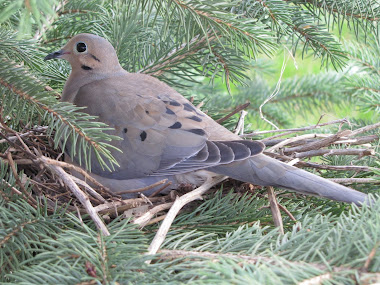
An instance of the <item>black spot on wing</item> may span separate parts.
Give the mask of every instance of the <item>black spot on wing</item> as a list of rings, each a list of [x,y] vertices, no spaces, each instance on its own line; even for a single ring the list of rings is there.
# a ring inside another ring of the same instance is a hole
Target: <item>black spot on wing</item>
[[[185,103],[184,105],[183,103],[184,109],[185,111],[194,112],[199,116],[205,116],[201,113],[199,113],[197,109],[189,103]]]
[[[182,105],[178,102],[174,100],[161,100],[166,104],[168,104],[172,106],[179,106]]]
[[[141,141],[145,141],[145,140],[147,137],[147,133],[144,131],[142,131],[140,135]]]
[[[92,70],[92,68],[88,66],[84,65],[83,65],[80,67],[84,70]]]
[[[195,107],[188,103],[185,103],[184,106],[184,110],[188,111],[192,111],[196,112],[197,111]]]
[[[124,133],[127,133],[129,131],[127,130],[129,129],[125,128],[123,129]]]
[[[192,116],[190,117],[186,117],[189,119],[193,120],[197,122],[201,122],[202,120],[200,117],[196,116]]]
[[[91,54],[89,54],[92,58],[99,62],[101,61],[95,56],[96,55]]]
[[[201,135],[202,136],[206,135],[205,131],[202,129],[188,129],[190,130],[185,130],[192,133],[193,133],[197,135]]]
[[[176,114],[173,112],[173,111],[166,107],[166,113],[172,115]]]
[[[182,124],[179,122],[174,123],[172,126],[168,127],[171,129],[178,129],[182,127]]]
[[[173,101],[169,101],[169,105],[174,106],[180,106],[181,104],[176,101],[172,100]]]

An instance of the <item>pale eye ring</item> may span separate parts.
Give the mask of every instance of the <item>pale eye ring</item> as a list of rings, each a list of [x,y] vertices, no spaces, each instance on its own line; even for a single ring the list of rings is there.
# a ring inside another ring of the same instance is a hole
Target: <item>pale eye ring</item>
[[[76,51],[80,53],[82,53],[86,52],[87,48],[87,45],[83,42],[78,42],[76,45]]]

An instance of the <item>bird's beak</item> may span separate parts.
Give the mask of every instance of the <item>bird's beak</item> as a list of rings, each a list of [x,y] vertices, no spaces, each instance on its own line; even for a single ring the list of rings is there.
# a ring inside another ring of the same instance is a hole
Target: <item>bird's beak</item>
[[[54,52],[47,55],[44,59],[44,61],[50,60],[51,59],[59,58],[64,54],[66,54],[62,51],[64,50],[61,50]]]

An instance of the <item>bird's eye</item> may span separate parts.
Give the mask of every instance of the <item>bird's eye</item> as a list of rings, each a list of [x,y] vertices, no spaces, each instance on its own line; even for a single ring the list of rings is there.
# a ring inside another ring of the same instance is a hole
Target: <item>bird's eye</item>
[[[87,47],[85,43],[83,42],[79,42],[78,44],[77,42],[76,48],[77,52],[82,53],[86,51],[87,49]]]

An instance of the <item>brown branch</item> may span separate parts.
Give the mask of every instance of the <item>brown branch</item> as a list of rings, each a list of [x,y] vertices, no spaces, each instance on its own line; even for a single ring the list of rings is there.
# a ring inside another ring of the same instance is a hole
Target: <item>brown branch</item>
[[[117,192],[118,195],[121,195],[130,193],[134,193],[143,192],[151,189],[156,187],[157,186],[164,184],[168,181],[168,179],[165,179],[161,180],[148,186],[136,189],[132,189],[120,191]]]
[[[38,157],[33,161],[38,162],[47,163],[51,165],[59,166],[60,167],[65,168],[79,172],[82,175],[91,182],[95,184],[96,186],[100,187],[106,191],[110,194],[114,194],[112,192],[104,186],[91,176],[91,175],[81,168],[73,164],[48,158],[44,156],[40,156],[42,157]]]
[[[352,131],[350,135],[348,135],[349,137],[357,135],[362,133],[367,132],[371,130],[376,129],[380,127],[380,122],[377,123],[360,128],[353,131]]]
[[[370,264],[375,257],[376,256],[376,252],[380,245],[380,242],[377,242],[372,249],[368,256],[368,258],[367,258],[365,263],[362,269],[363,271],[368,272],[368,271]]]
[[[371,135],[367,136],[363,136],[355,138],[348,139],[344,139],[333,142],[332,144],[336,145],[340,144],[357,145],[361,145],[369,143],[379,139],[379,135]],[[312,142],[316,140],[312,139],[306,139],[298,141],[290,143],[288,145],[294,147],[294,149],[290,148],[291,147],[283,149],[284,152],[296,152],[299,150],[295,148],[300,145],[304,145]],[[268,147],[273,146],[282,142],[286,140],[287,139],[271,139],[269,140],[265,140],[265,145]],[[260,141],[264,142],[264,139]],[[283,135],[287,134],[289,133],[283,133],[285,134]]]
[[[28,136],[35,133],[36,132],[41,132],[46,130],[49,128],[46,126],[42,127],[38,127],[35,129],[24,133],[20,133],[19,136],[22,137]],[[0,140],[0,144],[3,143],[7,142],[8,140],[10,141],[14,141],[18,139],[18,138],[16,135],[14,136],[7,137],[7,139],[4,139]]]
[[[352,184],[356,183],[367,184],[380,184],[380,180],[372,178],[333,178],[328,180],[341,184]]]
[[[297,221],[290,211],[284,206],[279,203],[278,204],[279,208],[285,212],[289,217],[291,220],[296,221]]]
[[[0,240],[0,248],[2,248],[5,243],[11,238],[17,234],[18,232],[22,232],[24,229],[24,228],[26,225],[35,223],[39,220],[32,220],[24,222],[17,226],[10,232],[8,234],[4,236],[2,240]]]
[[[46,86],[45,85],[44,90],[49,92],[53,92],[53,93],[57,98],[59,101],[61,98],[61,94],[55,91],[52,87],[48,86]]]
[[[235,109],[225,116],[217,120],[215,121],[220,124],[228,119],[237,113],[243,110],[249,106],[250,104],[250,102],[246,102],[248,103],[242,104],[240,105],[235,108]]]
[[[168,183],[164,185],[160,188],[154,192],[148,197],[150,198],[155,197],[157,195],[163,190],[170,186],[172,183],[170,180]]]
[[[159,222],[165,219],[167,215],[165,214],[160,216],[159,216],[150,220],[146,225],[151,225]]]
[[[37,202],[26,189],[20,179],[14,162],[12,156],[10,152],[8,152],[7,155],[7,159],[12,172],[17,184],[20,188],[25,197],[32,206],[36,208],[38,203]]]
[[[356,155],[360,157],[365,156],[371,155],[375,155],[375,151],[372,149],[320,149],[318,150],[313,150],[305,152],[294,154],[295,158],[304,158],[318,156],[341,155]]]
[[[306,134],[298,136],[288,138],[277,144],[267,149],[266,148],[266,152],[273,152],[279,149],[288,144],[296,142],[302,140],[319,137],[321,136],[325,136],[325,134]]]
[[[248,134],[243,135],[240,137],[250,137],[258,135],[270,133],[285,132],[290,132],[288,131],[295,132],[304,131],[308,130],[317,129],[323,126],[335,124],[339,124],[348,123],[350,122],[345,118],[337,120],[336,120],[324,123],[314,125],[305,127],[298,128],[284,129],[275,130],[259,131]],[[265,138],[267,139],[263,139],[262,141],[264,141],[271,138]]]
[[[307,167],[319,169],[333,170],[342,171],[370,171],[377,170],[377,168],[370,167],[366,166],[344,165],[343,166],[327,165],[315,163],[307,161],[300,161],[295,164],[295,166],[300,167]],[[274,158],[279,159],[286,161],[290,161],[294,159],[295,158],[286,155],[282,155],[274,153],[271,153],[263,152],[267,155]]]
[[[329,136],[325,138],[309,143],[293,148],[290,148],[283,152],[303,152],[320,149],[329,145],[337,141],[341,138],[345,136],[347,136],[352,132],[348,130],[345,130]]]
[[[366,166],[345,165],[341,166],[330,165],[326,165],[309,162],[308,162],[301,161],[296,164],[297,167],[301,166],[306,167],[310,167],[318,169],[332,170],[343,171],[365,171],[367,172],[372,171],[373,167],[372,170],[370,167]]]
[[[270,209],[273,217],[274,223],[275,226],[278,227],[280,233],[283,234],[284,234],[284,230],[283,226],[282,217],[279,208],[277,200],[274,192],[274,188],[272,186],[268,186],[267,189],[268,197],[270,204]]]
[[[108,236],[110,235],[109,231],[100,218],[91,203],[88,197],[77,185],[68,174],[64,171],[62,167],[51,164],[47,161],[44,160],[44,157],[41,157],[41,160],[44,164],[52,173],[56,174],[73,193],[80,202],[95,223],[96,227],[100,230],[103,235]]]
[[[119,201],[115,201],[107,203],[101,204],[95,207],[95,211],[100,213],[101,214],[106,214],[111,212],[117,210],[117,212],[124,212],[124,211],[129,209],[138,207],[142,205],[148,204],[148,202],[143,198],[137,198],[133,199],[127,199]],[[157,197],[150,198],[148,199],[152,202],[157,202],[164,203],[171,199],[167,196],[163,196],[165,197]]]

